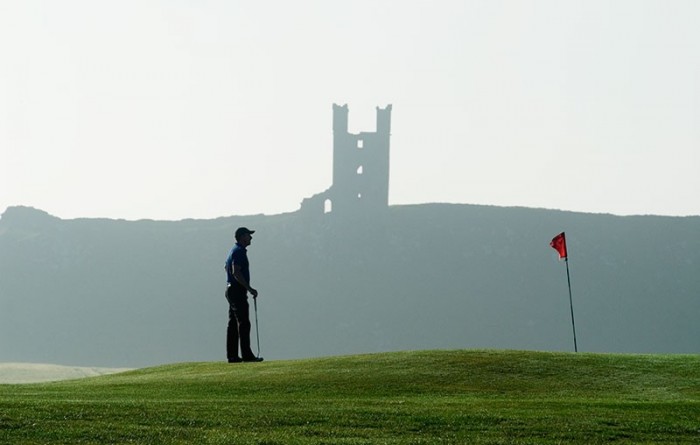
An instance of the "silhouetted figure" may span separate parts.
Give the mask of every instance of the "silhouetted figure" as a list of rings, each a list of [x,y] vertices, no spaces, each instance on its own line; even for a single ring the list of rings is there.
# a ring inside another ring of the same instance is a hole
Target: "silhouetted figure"
[[[250,279],[249,264],[246,248],[251,244],[253,231],[241,226],[235,233],[236,244],[231,250],[226,260],[225,267],[227,278],[226,298],[229,304],[229,320],[227,330],[227,357],[229,363],[246,362],[258,362],[264,360],[254,355],[250,346],[250,337],[251,325],[249,314],[248,292],[256,299],[258,295],[258,291],[250,286]],[[238,355],[238,347],[240,341],[241,356]]]

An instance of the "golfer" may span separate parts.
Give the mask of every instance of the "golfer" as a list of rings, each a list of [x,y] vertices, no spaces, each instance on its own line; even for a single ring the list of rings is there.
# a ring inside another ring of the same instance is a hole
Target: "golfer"
[[[248,362],[258,362],[263,361],[263,357],[256,357],[251,349],[250,338],[251,324],[249,316],[248,292],[256,299],[258,295],[258,291],[250,286],[250,279],[249,264],[246,248],[251,244],[253,231],[245,227],[239,227],[235,233],[236,244],[231,250],[225,262],[225,268],[227,275],[227,287],[225,295],[229,305],[229,318],[227,332],[227,357],[229,363]],[[238,346],[240,341],[240,357],[238,354]]]

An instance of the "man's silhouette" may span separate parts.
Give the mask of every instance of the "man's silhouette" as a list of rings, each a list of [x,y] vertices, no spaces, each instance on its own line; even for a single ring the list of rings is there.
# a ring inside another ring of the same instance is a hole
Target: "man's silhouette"
[[[227,275],[227,281],[226,298],[229,304],[229,319],[227,331],[227,357],[229,363],[246,362],[259,362],[264,359],[255,356],[250,347],[250,338],[251,324],[249,316],[248,292],[256,299],[258,295],[258,291],[250,286],[250,279],[249,264],[246,248],[251,244],[253,231],[243,227],[239,227],[235,233],[236,243],[230,252],[226,260],[225,267]],[[238,347],[240,341],[241,356],[238,355]]]

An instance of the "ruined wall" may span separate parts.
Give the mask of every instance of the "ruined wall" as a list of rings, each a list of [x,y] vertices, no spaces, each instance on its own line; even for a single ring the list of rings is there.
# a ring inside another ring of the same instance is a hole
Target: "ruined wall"
[[[390,135],[391,117],[391,104],[382,109],[377,106],[376,131],[353,134],[348,131],[348,106],[333,104],[333,184],[329,189],[302,202],[302,210],[313,212],[338,213],[344,214],[377,212],[388,208]]]

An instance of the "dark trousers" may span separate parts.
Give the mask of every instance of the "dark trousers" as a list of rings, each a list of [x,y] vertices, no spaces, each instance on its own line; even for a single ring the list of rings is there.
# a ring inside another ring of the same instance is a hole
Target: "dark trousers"
[[[238,346],[240,341],[241,356],[245,361],[256,357],[250,347],[250,339],[251,323],[249,317],[249,305],[246,290],[238,285],[234,284],[227,288],[226,293],[226,298],[229,304],[229,318],[227,330],[227,339],[226,343],[227,351],[227,357],[229,361],[238,358]]]

